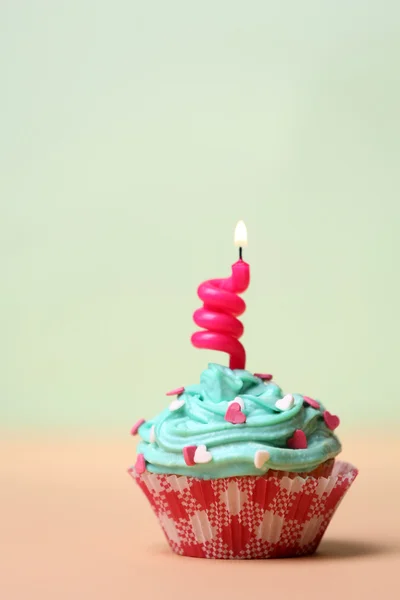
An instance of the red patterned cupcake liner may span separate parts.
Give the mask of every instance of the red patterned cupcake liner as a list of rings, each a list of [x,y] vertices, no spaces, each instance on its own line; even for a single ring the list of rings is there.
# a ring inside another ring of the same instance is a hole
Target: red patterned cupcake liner
[[[315,552],[334,513],[358,473],[357,469],[349,463],[336,461],[330,476],[293,477],[293,473],[276,472],[272,471],[263,476],[248,476],[209,480],[203,480],[192,477],[145,472],[139,475],[133,467],[128,471],[146,495],[161,525],[172,550],[180,555],[203,558],[236,559],[259,559],[308,555]]]

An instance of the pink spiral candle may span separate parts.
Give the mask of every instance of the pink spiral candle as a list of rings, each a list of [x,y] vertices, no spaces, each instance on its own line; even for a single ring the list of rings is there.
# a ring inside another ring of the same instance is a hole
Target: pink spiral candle
[[[245,350],[239,339],[242,335],[244,329],[242,323],[236,318],[244,313],[246,306],[245,302],[238,295],[246,290],[249,284],[250,276],[250,269],[247,263],[241,259],[232,265],[232,275],[228,278],[211,279],[201,284],[198,289],[198,296],[203,302],[203,307],[194,312],[193,319],[198,326],[206,330],[194,333],[190,340],[195,347],[226,352],[231,356],[229,365],[231,369],[244,369],[246,360]]]

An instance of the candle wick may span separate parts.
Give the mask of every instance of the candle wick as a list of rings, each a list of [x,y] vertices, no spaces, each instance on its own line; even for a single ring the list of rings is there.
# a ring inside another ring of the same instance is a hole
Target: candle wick
[[[239,247],[239,260],[242,260],[242,247]]]

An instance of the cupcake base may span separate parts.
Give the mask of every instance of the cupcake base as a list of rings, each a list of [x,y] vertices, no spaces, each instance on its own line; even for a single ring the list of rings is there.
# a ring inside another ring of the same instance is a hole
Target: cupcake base
[[[319,471],[305,477],[298,474],[271,471],[263,476],[234,477],[211,480],[203,480],[191,477],[145,472],[139,475],[133,467],[128,471],[146,495],[161,525],[172,550],[179,555],[203,558],[234,559],[257,559],[302,556],[311,554],[315,552],[334,513],[358,473],[357,469],[349,463],[337,461],[333,464],[322,466]]]
[[[308,477],[312,477],[316,478],[323,477],[327,478],[331,475],[335,464],[335,458],[326,461],[322,463],[312,471],[304,472],[273,471],[272,471],[266,476],[272,475],[278,478],[287,477],[291,479],[298,477],[300,477],[304,479]]]

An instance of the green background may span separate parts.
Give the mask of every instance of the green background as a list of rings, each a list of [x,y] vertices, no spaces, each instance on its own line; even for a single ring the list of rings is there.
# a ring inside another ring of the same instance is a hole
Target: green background
[[[340,414],[344,427],[393,426],[400,422],[400,402],[397,396],[399,364],[399,198],[400,12],[398,2],[368,1],[214,1],[171,2],[3,1],[0,8],[1,120],[0,148],[1,336],[0,418],[2,427],[11,430],[35,428],[115,430],[125,433],[139,416],[148,417],[165,406],[167,389],[197,381],[208,360],[226,363],[225,355],[193,349],[188,341],[195,328],[190,315],[200,305],[195,290],[202,280],[230,274],[230,265],[237,259],[232,236],[237,219],[246,220],[250,242],[244,257],[251,263],[252,284],[246,294],[245,341],[249,370],[272,372],[284,389],[320,397],[332,412]]]

